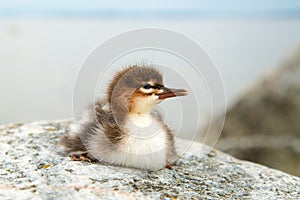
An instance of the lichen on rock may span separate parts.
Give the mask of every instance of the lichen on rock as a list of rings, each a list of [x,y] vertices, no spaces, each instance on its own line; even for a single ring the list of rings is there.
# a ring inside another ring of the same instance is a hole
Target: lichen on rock
[[[49,122],[45,121],[26,124],[13,124],[0,127],[1,140],[0,153],[0,199],[91,199],[95,198],[106,199],[222,199],[230,198],[263,199],[300,199],[300,179],[291,175],[256,164],[239,160],[216,150],[209,156],[203,157],[199,156],[198,151],[206,147],[198,143],[194,142],[187,152],[182,156],[172,170],[164,169],[154,172],[109,165],[101,162],[93,163],[71,161],[69,157],[61,154],[57,143],[61,135],[68,131],[69,121],[61,121]],[[178,146],[182,145],[185,141],[177,139]]]

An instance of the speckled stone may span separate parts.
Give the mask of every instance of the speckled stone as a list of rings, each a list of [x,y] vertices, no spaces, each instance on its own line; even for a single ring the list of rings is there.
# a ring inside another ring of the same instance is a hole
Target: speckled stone
[[[0,199],[104,199],[228,199],[300,199],[300,179],[291,175],[256,164],[239,160],[221,152],[216,151],[205,157],[200,156],[201,151],[208,148],[198,143],[193,143],[188,150],[171,170],[165,169],[155,172],[146,171],[109,165],[105,163],[92,163],[71,161],[69,157],[64,156],[57,144],[59,137],[68,130],[69,122],[65,121],[49,122],[45,121],[26,124],[15,124],[0,126]],[[176,140],[180,149],[188,142],[183,140]]]

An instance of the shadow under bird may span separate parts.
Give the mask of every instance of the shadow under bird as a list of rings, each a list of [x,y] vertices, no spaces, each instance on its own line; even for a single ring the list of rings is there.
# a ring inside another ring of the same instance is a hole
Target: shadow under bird
[[[109,85],[106,94],[106,98],[97,100],[84,111],[79,119],[75,121],[71,127],[71,131],[61,137],[60,144],[64,146],[65,153],[71,156],[72,160],[84,160],[88,161],[97,160],[106,162],[111,164],[150,170],[157,170],[166,167],[170,168],[178,158],[174,143],[174,137],[171,130],[165,123],[160,113],[154,107],[162,101],[168,98],[187,95],[187,91],[183,89],[171,89],[164,86],[162,74],[152,66],[139,66],[135,65],[124,69],[116,73]]]

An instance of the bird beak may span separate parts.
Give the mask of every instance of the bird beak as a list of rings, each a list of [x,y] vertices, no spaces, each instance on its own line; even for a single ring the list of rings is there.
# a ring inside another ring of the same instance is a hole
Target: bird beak
[[[161,87],[163,88],[159,88],[163,90],[164,91],[156,95],[160,98],[158,99],[162,100],[168,98],[179,96],[186,96],[188,94],[187,90],[183,89],[176,89],[164,87]]]

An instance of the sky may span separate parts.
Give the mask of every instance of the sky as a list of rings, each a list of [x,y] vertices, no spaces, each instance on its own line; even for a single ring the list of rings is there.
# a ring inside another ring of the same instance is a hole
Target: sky
[[[171,16],[192,17],[215,16],[267,16],[275,16],[300,17],[300,0],[295,0],[240,0],[185,0],[149,0],[145,1],[137,0],[112,0],[108,1],[98,0],[67,0],[63,1],[59,0],[46,0],[42,1],[38,0],[0,0],[0,16],[72,16],[103,17],[107,16],[111,17],[152,16]]]

